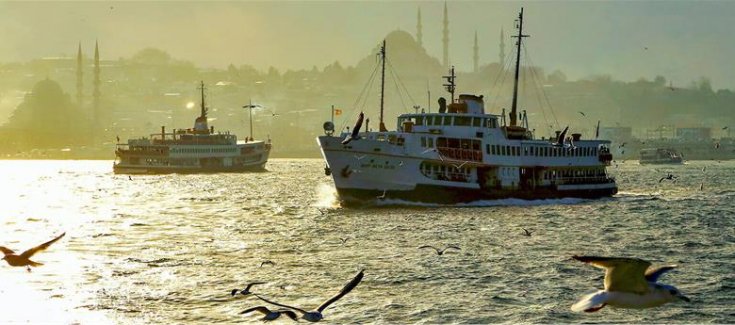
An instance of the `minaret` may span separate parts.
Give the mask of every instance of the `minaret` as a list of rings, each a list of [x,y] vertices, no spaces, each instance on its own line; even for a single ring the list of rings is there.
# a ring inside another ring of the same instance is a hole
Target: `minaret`
[[[445,68],[449,68],[449,26],[447,5],[445,1],[444,8],[443,31],[443,39],[442,37],[443,45],[443,65]]]
[[[100,68],[99,55],[98,44],[97,40],[95,44],[94,63],[94,81],[93,100],[94,120],[95,126],[98,126],[100,122],[99,120],[100,110],[99,104],[100,102]]]
[[[504,33],[503,29],[501,26],[500,38],[499,57],[499,63],[501,67],[501,69],[504,67],[505,63],[505,52]]]
[[[80,41],[78,46],[77,61],[77,73],[76,71],[77,79],[77,104],[81,107],[83,99],[83,73],[82,71],[83,67],[83,63],[81,45]]]
[[[419,46],[420,47],[422,47],[422,27],[421,10],[419,6],[418,10],[417,19],[417,24],[416,29],[417,27],[416,39]]]
[[[474,44],[473,50],[474,54],[473,58],[474,64],[473,70],[474,72],[478,72],[479,68],[479,47],[478,42],[477,31],[475,31]]]

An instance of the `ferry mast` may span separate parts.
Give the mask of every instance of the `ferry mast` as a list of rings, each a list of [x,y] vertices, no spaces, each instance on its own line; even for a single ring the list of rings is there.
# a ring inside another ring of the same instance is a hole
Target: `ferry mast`
[[[381,48],[380,53],[382,63],[381,82],[380,110],[379,125],[380,132],[386,132],[387,130],[384,123],[384,98],[385,76],[385,72],[386,50],[386,41],[384,40]]]
[[[517,98],[519,77],[520,61],[520,57],[522,38],[530,36],[522,34],[523,22],[523,7],[519,14],[517,29],[518,27],[518,35],[512,36],[514,38],[518,38],[517,43],[515,71],[514,85],[512,103],[511,111],[510,116],[510,126],[517,126]]]
[[[201,81],[201,84],[199,89],[201,90],[201,113],[200,117],[206,119],[207,115],[207,112],[205,104],[205,97],[204,93],[205,87],[203,81]]]

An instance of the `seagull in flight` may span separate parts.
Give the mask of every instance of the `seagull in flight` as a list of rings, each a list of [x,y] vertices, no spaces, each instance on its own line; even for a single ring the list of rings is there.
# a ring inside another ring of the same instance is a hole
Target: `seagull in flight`
[[[259,312],[265,315],[261,320],[264,321],[269,321],[277,319],[282,315],[285,315],[295,321],[298,321],[296,313],[291,310],[283,309],[276,310],[272,311],[267,308],[268,307],[262,306],[256,306],[258,307],[253,307],[240,312],[240,314],[246,314],[255,311]]]
[[[601,257],[593,256],[578,256],[574,255],[573,259],[587,263],[599,268],[605,268],[604,289],[585,296],[571,307],[572,311],[579,312],[595,312],[608,305],[612,307],[641,309],[655,307],[671,302],[682,300],[690,303],[690,299],[686,297],[674,286],[657,283],[658,278],[663,274],[674,269],[675,265],[664,266],[650,269],[651,263],[642,259],[632,258]]]
[[[566,126],[564,130],[561,132],[557,138],[555,143],[552,143],[553,146],[557,147],[561,147],[565,144],[564,143],[569,126]]]
[[[386,198],[386,196],[387,190],[384,190],[382,194],[382,195],[375,197],[380,200],[385,200]]]
[[[443,249],[439,249],[435,247],[429,245],[426,245],[418,247],[419,249],[430,248],[435,250],[436,252],[436,254],[440,256],[444,254],[446,250],[451,249],[461,250],[461,248],[455,245],[450,245]]]
[[[470,161],[465,161],[460,164],[458,165],[452,163],[451,165],[454,167],[455,167],[455,169],[459,170],[463,166],[469,162]]]
[[[672,175],[674,174],[669,173],[667,176],[663,177],[659,180],[659,184],[660,183],[664,180],[674,180],[674,181],[679,177]]]
[[[246,296],[253,293],[250,290],[251,287],[255,285],[261,284],[265,284],[265,282],[252,282],[254,283],[249,283],[245,288],[241,290],[237,289],[232,289],[231,294],[233,296],[235,296],[238,292],[238,290],[241,294]]]
[[[276,302],[270,301],[258,295],[256,297],[270,304],[294,310],[302,314],[302,319],[312,322],[317,322],[323,319],[323,311],[333,303],[340,299],[354,289],[362,281],[364,274],[364,268],[349,282],[344,286],[340,292],[320,305],[315,311],[307,311],[301,308],[278,303]]]
[[[581,111],[578,112],[581,114],[581,115],[586,117],[585,113]]]
[[[11,266],[25,266],[28,272],[31,272],[31,266],[36,267],[44,264],[30,260],[31,257],[37,253],[46,249],[52,244],[64,237],[66,233],[62,233],[62,234],[55,238],[49,241],[35,247],[29,249],[25,251],[19,255],[16,255],[14,251],[3,246],[0,246],[0,251],[2,251],[4,255],[3,259]]]
[[[533,232],[528,230],[524,228],[520,228],[524,231],[524,235],[529,237],[531,236]]]
[[[266,260],[266,261],[261,262],[260,267],[263,267],[265,265],[269,265],[274,266],[275,264],[276,263],[270,260]]]
[[[340,237],[339,239],[340,239],[342,245],[345,245],[346,243],[350,238],[348,237],[343,237],[345,238]]]

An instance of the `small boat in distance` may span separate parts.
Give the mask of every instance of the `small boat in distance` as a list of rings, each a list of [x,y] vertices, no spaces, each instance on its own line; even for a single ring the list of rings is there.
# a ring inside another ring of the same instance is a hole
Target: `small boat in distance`
[[[639,164],[682,164],[683,162],[682,156],[673,149],[669,148],[648,148],[640,150],[640,159]]]
[[[317,139],[327,166],[324,173],[332,176],[341,203],[345,205],[368,205],[391,199],[396,200],[445,204],[453,204],[491,199],[517,198],[530,200],[553,198],[593,198],[608,197],[617,193],[616,181],[606,171],[612,160],[609,140],[583,139],[579,132],[567,137],[568,126],[551,137],[538,139],[529,127],[527,113],[517,111],[519,66],[523,23],[523,9],[518,18],[517,52],[512,107],[507,124],[505,114],[497,115],[486,113],[483,96],[460,94],[455,101],[455,75],[452,67],[445,86],[451,95],[450,100],[439,98],[439,113],[427,113],[422,110],[398,116],[395,131],[388,131],[383,122],[383,101],[381,96],[379,131],[359,131],[364,117],[361,112],[352,131],[333,136],[333,122],[324,123],[325,134]],[[385,41],[380,53],[385,70]]]
[[[162,125],[160,133],[151,134],[149,138],[128,139],[127,143],[117,143],[116,159],[113,165],[114,172],[118,174],[155,174],[178,173],[206,173],[229,172],[260,171],[264,170],[271,148],[270,139],[266,142],[252,139],[252,113],[251,117],[251,136],[244,141],[238,141],[236,136],[228,131],[224,132],[215,132],[214,127],[207,126],[207,108],[205,103],[204,86],[202,81],[201,86],[201,115],[195,119],[194,128],[184,129],[175,129],[168,134]]]

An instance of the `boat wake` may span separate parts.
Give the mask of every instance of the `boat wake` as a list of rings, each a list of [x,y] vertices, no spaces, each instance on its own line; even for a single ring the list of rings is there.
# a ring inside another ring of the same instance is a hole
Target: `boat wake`
[[[339,202],[337,198],[337,192],[335,188],[331,185],[325,183],[321,183],[317,185],[316,191],[316,202],[311,206],[319,208],[332,208],[339,207]]]

